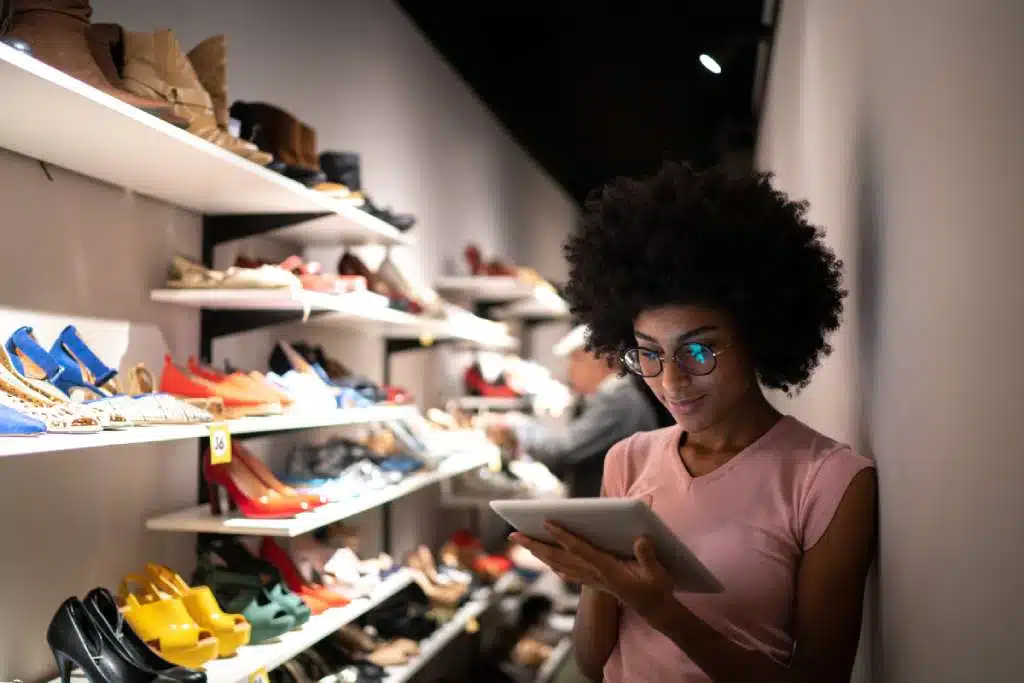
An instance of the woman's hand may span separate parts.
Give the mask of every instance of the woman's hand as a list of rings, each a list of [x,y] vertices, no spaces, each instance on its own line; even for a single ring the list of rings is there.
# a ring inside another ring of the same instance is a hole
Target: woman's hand
[[[513,533],[510,539],[522,545],[553,570],[565,581],[586,585],[609,594],[642,615],[656,612],[671,594],[674,586],[669,574],[656,558],[653,545],[648,537],[639,537],[634,544],[635,560],[624,560],[600,550],[581,538],[549,522],[544,526],[558,545],[552,545],[531,539],[520,533]]]

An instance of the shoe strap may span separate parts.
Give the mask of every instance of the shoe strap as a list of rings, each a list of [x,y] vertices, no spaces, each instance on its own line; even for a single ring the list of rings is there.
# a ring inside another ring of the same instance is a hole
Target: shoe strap
[[[75,326],[69,325],[63,329],[53,347],[61,344],[75,358],[82,363],[92,376],[96,386],[102,387],[117,375],[117,370],[111,368],[104,363],[89,347],[82,339]]]
[[[19,356],[19,352],[27,357],[45,373],[47,381],[52,382],[62,374],[64,369],[36,340],[32,333],[32,328],[25,326],[15,331],[8,340],[6,346],[13,364],[20,374],[25,375],[24,364]]]

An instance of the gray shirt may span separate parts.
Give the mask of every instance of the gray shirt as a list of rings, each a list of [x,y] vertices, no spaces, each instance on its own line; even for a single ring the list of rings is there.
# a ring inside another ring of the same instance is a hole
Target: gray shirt
[[[615,443],[639,431],[649,431],[657,428],[657,416],[647,400],[629,378],[612,375],[604,380],[594,394],[586,398],[582,415],[567,425],[545,425],[532,420],[513,426],[520,446],[526,453],[552,468],[572,467],[589,458],[602,455]]]

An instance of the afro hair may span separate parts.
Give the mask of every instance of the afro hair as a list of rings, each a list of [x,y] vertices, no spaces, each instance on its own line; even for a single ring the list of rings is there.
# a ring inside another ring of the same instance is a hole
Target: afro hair
[[[642,311],[667,305],[704,305],[731,315],[752,357],[761,385],[791,393],[805,387],[821,359],[832,351],[827,339],[839,326],[846,291],[842,288],[842,263],[823,242],[823,230],[807,222],[807,203],[795,201],[771,185],[771,174],[753,173],[737,177],[715,170],[698,173],[684,164],[666,163],[657,174],[642,180],[619,178],[591,194],[585,203],[583,218],[564,245],[570,271],[566,293],[573,315],[589,326],[588,348],[600,356],[616,360],[627,347],[635,345],[632,323]]]

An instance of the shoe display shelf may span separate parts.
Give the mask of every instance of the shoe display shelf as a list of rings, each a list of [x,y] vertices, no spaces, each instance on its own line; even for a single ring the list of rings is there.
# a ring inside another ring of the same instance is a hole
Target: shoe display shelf
[[[146,523],[147,530],[159,531],[288,537],[295,537],[373,509],[379,508],[419,490],[488,464],[494,456],[486,453],[462,453],[451,455],[444,459],[436,470],[413,474],[396,484],[367,492],[349,500],[330,503],[316,510],[285,519],[252,519],[237,515],[220,516],[212,514],[208,505],[201,505],[149,519]]]
[[[76,435],[66,434],[47,434],[31,437],[0,437],[0,458],[50,452],[164,442],[208,437],[211,427],[206,424],[191,425],[138,427],[125,430]],[[349,408],[314,414],[297,413],[263,417],[248,417],[226,421],[218,424],[225,424],[232,435],[262,435],[280,432],[409,419],[418,415],[415,406],[381,405],[363,408]]]
[[[310,189],[139,110],[5,44],[0,44],[0,92],[11,94],[18,105],[0,108],[0,147],[203,214],[206,231],[216,243],[264,233],[299,244],[410,244],[411,240],[389,224],[353,206]]]
[[[283,289],[259,289],[237,290],[215,289],[158,289],[150,293],[151,301],[195,308],[217,315],[204,320],[211,325],[211,336],[221,336],[265,325],[299,321],[314,325],[347,328],[389,339],[412,341],[425,344],[443,340],[463,340],[479,346],[505,349],[516,346],[517,341],[502,324],[476,317],[468,313],[457,318],[433,319],[388,308],[386,297],[369,292],[334,295],[308,291],[294,291]]]
[[[441,278],[435,282],[435,288],[442,294],[476,306],[478,313],[497,320],[546,320],[569,317],[569,308],[566,301],[548,286],[534,284],[512,276],[450,276]]]
[[[245,683],[258,671],[271,671],[301,652],[377,607],[413,583],[412,575],[404,567],[382,581],[373,593],[369,596],[355,600],[345,607],[330,609],[321,614],[313,616],[302,628],[294,630],[266,643],[245,645],[234,657],[214,660],[204,665],[207,683]],[[73,681],[86,681],[85,676],[78,670],[74,670],[71,677]],[[49,683],[59,683],[61,679],[55,678]]]
[[[528,397],[497,397],[475,396],[461,396],[451,400],[452,407],[466,411],[514,411],[525,410],[529,408],[530,401]]]

